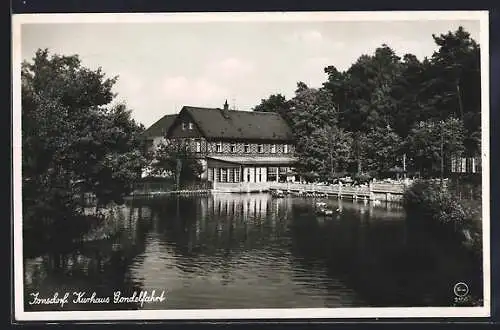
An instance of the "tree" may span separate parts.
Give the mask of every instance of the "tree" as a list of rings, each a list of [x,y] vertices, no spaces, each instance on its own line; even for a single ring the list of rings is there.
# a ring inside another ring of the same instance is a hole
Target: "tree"
[[[324,68],[327,78],[320,88],[311,88],[302,82],[298,82],[294,97],[287,102],[287,118],[297,142],[297,154],[302,157],[300,166],[314,177],[324,174],[324,157],[329,157],[322,146],[328,143],[328,136],[337,136],[329,131],[334,128],[349,134],[351,143],[348,164],[349,170],[360,174],[364,172],[384,172],[401,162],[404,154],[409,165],[414,165],[429,174],[439,168],[453,152],[461,153],[465,151],[473,155],[479,153],[481,144],[480,67],[480,47],[461,26],[457,31],[431,36],[439,49],[421,61],[414,54],[405,54],[401,59],[386,43],[376,48],[373,54],[363,54],[346,71],[339,71],[333,64]],[[267,101],[263,100],[259,109],[274,111],[284,99],[271,96]],[[435,127],[440,121],[444,121],[443,128],[445,142],[441,153],[441,132]]]
[[[432,63],[434,67],[434,77],[430,81],[428,87],[437,92],[431,100],[431,104],[442,114],[440,120],[452,116],[463,120],[468,136],[478,135],[481,129],[481,87],[480,64],[480,45],[460,26],[456,31],[432,36],[439,49],[432,55]],[[480,146],[473,137],[466,142],[470,153],[480,153]]]
[[[182,183],[189,182],[198,179],[203,170],[202,166],[194,153],[192,152],[190,144],[185,139],[168,139],[159,145],[155,153],[153,167],[153,174],[165,175],[174,178],[178,189]]]
[[[451,117],[443,121],[435,121],[431,120],[423,122],[419,122],[410,132],[408,136],[408,146],[410,157],[414,159],[416,168],[424,175],[438,174],[441,170],[441,164],[445,164],[450,157],[456,155],[460,155],[464,150],[464,143],[465,129],[462,121],[456,118]]]
[[[79,180],[84,182],[85,190],[95,194],[100,205],[105,205],[112,201],[119,203],[123,203],[123,197],[131,191],[131,182],[139,177],[148,160],[144,152],[144,145],[141,136],[144,127],[136,125],[131,118],[131,112],[122,104],[113,107],[103,114],[97,114],[93,123],[87,126],[83,136],[73,142],[68,159],[76,165]],[[84,152],[86,159],[81,159]]]
[[[337,97],[339,103],[343,108],[340,114],[340,125],[350,131],[353,132],[361,131],[366,133],[375,126],[383,127],[389,124],[392,125],[395,112],[394,103],[391,97],[391,89],[393,83],[401,72],[401,66],[400,59],[390,47],[384,44],[376,49],[374,55],[362,55],[358,59],[347,71],[341,74],[331,67],[325,69],[329,76],[328,81],[323,85],[333,93],[339,93],[342,95]]]
[[[327,89],[323,88],[316,89],[307,87],[307,85],[302,82],[298,82],[295,96],[290,102],[290,122],[294,133],[298,138],[310,135],[313,131],[326,125],[336,125],[338,120],[338,113],[334,104],[333,96]]]
[[[70,218],[78,212],[79,208],[75,199],[75,193],[91,192],[97,196],[99,206],[111,201],[121,203],[123,197],[129,190],[134,179],[140,177],[140,171],[146,161],[141,135],[144,127],[134,122],[130,117],[130,111],[122,104],[109,106],[116,95],[111,90],[118,78],[106,78],[101,69],[93,70],[83,67],[77,55],[70,56],[52,55],[46,49],[37,51],[31,62],[23,62],[21,75],[22,89],[23,201],[25,221],[51,222]]]
[[[343,113],[346,109],[348,100],[347,98],[348,92],[348,87],[347,83],[348,76],[346,73],[338,71],[335,66],[329,66],[324,69],[324,71],[328,76],[327,81],[323,83],[323,87],[329,91],[332,95],[333,101],[336,108],[339,113]]]
[[[374,127],[367,135],[365,157],[368,161],[367,170],[379,173],[388,173],[388,171],[396,165],[398,157],[401,153],[402,142],[400,137],[396,134],[392,128],[389,125],[385,127]]]
[[[262,99],[260,104],[254,107],[252,111],[269,112],[274,112],[280,114],[282,118],[283,118],[287,121],[289,120],[289,116],[290,104],[283,95],[279,94],[272,94],[266,99]]]
[[[322,163],[320,167],[320,175],[324,181],[330,181],[334,179],[339,171],[344,171],[347,169],[350,158],[352,138],[350,133],[336,126],[326,125],[326,126],[314,132],[313,135],[314,141],[321,150],[321,155]]]
[[[370,149],[369,140],[366,134],[362,132],[358,131],[353,133],[352,146],[351,145],[352,154],[351,152],[352,157],[351,162],[354,166],[351,170],[352,172],[356,172],[358,175],[365,172],[365,165],[368,169],[372,166],[366,166],[366,160],[368,156],[368,153]]]
[[[400,137],[405,138],[412,127],[414,123],[427,118],[423,113],[423,102],[422,98],[421,87],[426,78],[425,71],[428,66],[428,61],[421,62],[412,54],[405,54],[401,66],[401,74],[396,77],[391,87],[390,93],[394,109],[394,115],[392,116],[391,125]]]

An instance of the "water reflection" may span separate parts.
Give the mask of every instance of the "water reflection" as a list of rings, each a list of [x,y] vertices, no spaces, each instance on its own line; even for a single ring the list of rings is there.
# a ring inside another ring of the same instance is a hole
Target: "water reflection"
[[[320,200],[309,198],[273,198],[267,194],[216,194],[203,197],[178,197],[147,201],[135,201],[115,213],[114,220],[120,225],[121,233],[117,239],[88,245],[65,255],[41,257],[26,261],[26,287],[31,291],[43,288],[47,294],[58,288],[84,288],[100,291],[104,294],[117,290],[131,292],[135,290],[167,290],[167,301],[161,304],[145,304],[144,308],[168,309],[205,308],[261,308],[383,306],[446,306],[452,303],[452,285],[458,281],[468,281],[473,289],[480,293],[480,273],[457,252],[444,247],[432,236],[406,227],[404,210],[398,205],[373,205],[367,202],[332,199],[323,199],[334,212],[333,216],[317,216],[315,204]],[[139,308],[131,304],[113,308]],[[101,305],[86,308],[102,309]]]

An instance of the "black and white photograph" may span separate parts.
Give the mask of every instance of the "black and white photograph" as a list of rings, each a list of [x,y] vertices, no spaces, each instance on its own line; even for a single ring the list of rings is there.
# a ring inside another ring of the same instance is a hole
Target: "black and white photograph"
[[[490,281],[488,11],[414,12],[315,12],[103,14],[17,14],[12,16],[13,72],[13,204],[15,319],[19,321],[83,320],[284,319],[490,317]]]

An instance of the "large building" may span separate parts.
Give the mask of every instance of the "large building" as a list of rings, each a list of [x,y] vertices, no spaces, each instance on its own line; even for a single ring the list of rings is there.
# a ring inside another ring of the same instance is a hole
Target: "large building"
[[[242,111],[230,110],[226,101],[223,108],[208,108],[184,106],[177,115],[164,117],[154,124],[146,131],[151,147],[155,147],[163,137],[179,143],[187,143],[191,151],[200,161],[203,167],[202,178],[217,183],[258,182],[282,182],[295,180],[293,169],[296,160],[294,156],[295,147],[291,129],[279,114],[266,112]]]

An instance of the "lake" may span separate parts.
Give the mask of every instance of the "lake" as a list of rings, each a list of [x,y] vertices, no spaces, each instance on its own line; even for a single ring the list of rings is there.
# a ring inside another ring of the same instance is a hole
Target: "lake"
[[[252,194],[216,194],[200,197],[170,197],[152,200],[134,200],[115,210],[112,220],[119,229],[119,235],[112,239],[89,243],[62,251],[46,253],[40,250],[39,256],[25,259],[25,310],[179,309],[228,308],[295,308],[455,306],[454,284],[466,282],[473,297],[482,298],[482,275],[480,266],[458,247],[449,244],[421,228],[413,228],[407,223],[404,209],[396,204],[373,205],[363,201],[290,197],[274,198],[264,193]],[[144,290],[164,295],[165,301],[151,303],[127,302],[112,304],[97,301],[99,297],[112,297],[119,290],[121,296],[129,297]],[[70,300],[62,307],[55,304],[31,304],[37,291],[39,298],[80,292],[85,298],[94,294],[94,304]],[[317,201],[326,201],[335,212],[329,217],[318,215],[315,210]]]

